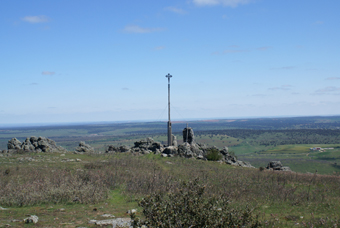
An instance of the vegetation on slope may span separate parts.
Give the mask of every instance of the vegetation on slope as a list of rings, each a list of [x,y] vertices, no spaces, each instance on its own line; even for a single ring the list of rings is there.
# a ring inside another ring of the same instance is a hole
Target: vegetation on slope
[[[172,189],[180,189],[182,181],[193,181],[198,178],[200,186],[205,185],[204,200],[208,200],[220,196],[229,201],[228,207],[243,212],[248,208],[253,209],[259,220],[263,226],[276,224],[281,227],[303,222],[318,223],[323,219],[328,218],[327,222],[336,222],[340,201],[339,176],[329,176],[314,174],[305,174],[290,172],[261,171],[257,169],[249,169],[219,164],[218,162],[209,162],[179,158],[163,158],[154,155],[140,156],[133,156],[129,154],[123,154],[112,156],[95,156],[67,154],[64,158],[58,154],[19,154],[6,158],[1,158],[2,166],[0,170],[0,197],[2,207],[12,207],[9,211],[3,211],[0,220],[13,216],[8,212],[12,210],[27,211],[42,205],[57,207],[70,205],[89,205],[109,203],[121,194],[127,197],[127,203],[157,193],[164,195]],[[83,160],[78,162],[69,160],[76,158]],[[76,215],[80,217],[84,216],[75,211]],[[87,218],[82,218],[86,225]],[[116,205],[110,204],[113,210]],[[46,221],[52,222],[48,217]],[[121,211],[116,213],[125,214]],[[26,159],[28,157],[35,160]],[[19,191],[24,191],[21,195]]]

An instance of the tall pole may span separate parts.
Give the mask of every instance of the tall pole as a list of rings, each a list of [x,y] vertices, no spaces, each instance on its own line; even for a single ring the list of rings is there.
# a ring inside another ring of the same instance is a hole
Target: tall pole
[[[168,134],[168,146],[172,146],[172,131],[171,127],[170,110],[170,78],[173,76],[169,74],[165,76],[168,78],[168,128],[167,126]]]

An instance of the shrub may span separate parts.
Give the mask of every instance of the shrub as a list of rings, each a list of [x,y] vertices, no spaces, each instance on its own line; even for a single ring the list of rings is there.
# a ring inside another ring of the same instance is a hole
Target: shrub
[[[135,214],[131,214],[134,228],[143,226],[144,225],[148,227],[159,227],[163,228],[174,227],[245,227],[259,227],[258,220],[252,214],[252,210],[248,208],[241,210],[230,208],[228,198],[223,195],[217,196],[208,196],[204,194],[205,190],[205,186],[199,184],[199,180],[195,179],[194,181],[186,182],[181,182],[178,189],[174,189],[166,193],[155,193],[143,199],[139,202],[139,206],[143,208],[144,220],[137,218]]]
[[[210,150],[209,148],[206,156],[209,161],[217,161],[222,159],[222,155],[219,151],[218,149],[212,148]]]

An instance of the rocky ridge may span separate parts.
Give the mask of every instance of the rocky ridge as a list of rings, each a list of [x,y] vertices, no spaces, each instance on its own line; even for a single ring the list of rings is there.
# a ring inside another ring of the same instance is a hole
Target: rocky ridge
[[[22,150],[28,152],[63,152],[67,150],[60,146],[56,146],[56,142],[50,139],[43,137],[37,137],[33,136],[29,138],[28,138],[23,142],[22,143],[16,138],[12,138],[12,139],[8,141],[7,148],[8,148],[8,152],[14,152],[20,150]]]
[[[208,160],[210,152],[215,151],[219,156],[219,161],[231,165],[244,167],[255,168],[250,163],[238,160],[233,154],[228,152],[228,147],[224,147],[223,149],[219,149],[216,147],[209,147],[203,144],[199,144],[195,142],[194,132],[192,128],[184,128],[183,133],[183,139],[184,143],[177,146],[177,141],[174,141],[173,146],[164,146],[159,142],[155,142],[152,138],[148,138],[135,142],[133,147],[122,146],[118,147],[111,145],[109,145],[105,152],[113,154],[116,153],[130,152],[134,154],[140,155],[153,153],[154,154],[160,154],[164,157],[172,157],[177,156],[187,158],[199,159],[204,160]]]

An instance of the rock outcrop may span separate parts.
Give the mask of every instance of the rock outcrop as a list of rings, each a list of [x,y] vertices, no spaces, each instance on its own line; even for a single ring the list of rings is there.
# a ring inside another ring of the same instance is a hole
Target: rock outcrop
[[[12,138],[12,139],[8,141],[7,147],[9,152],[11,152],[21,150],[29,152],[62,152],[66,151],[63,147],[59,146],[56,145],[55,141],[52,140],[44,137],[37,137],[33,136],[29,138],[28,138],[22,143],[17,139],[16,138]]]
[[[195,140],[194,133],[194,132],[192,128],[188,127],[186,128],[184,128],[183,131],[183,142],[186,142],[190,144],[195,143],[194,138]]]
[[[155,142],[152,138],[149,137],[144,140],[141,140],[134,143],[134,147],[131,148],[131,152],[136,153],[147,154],[152,153],[156,154],[160,154],[164,149],[163,145],[159,142]]]
[[[94,153],[94,148],[87,144],[83,141],[82,140],[79,144],[79,146],[75,149],[74,153]]]
[[[273,161],[269,162],[266,168],[266,169],[270,170],[283,171],[291,171],[291,169],[289,167],[285,166],[282,165],[281,161]]]
[[[174,135],[172,135],[172,146],[178,147],[176,146],[178,146],[177,137]]]
[[[9,140],[7,146],[8,150],[15,149],[21,149],[21,147],[22,143],[16,138],[11,138],[13,139]]]
[[[254,168],[250,163],[238,160],[236,156],[232,153],[230,153],[228,147],[225,147],[221,150],[214,146],[212,147],[207,147],[206,145],[202,145],[195,142],[195,138],[193,129],[189,127],[183,129],[183,143],[177,147],[173,146],[166,147],[162,152],[163,157],[169,156],[167,157],[178,156],[188,158],[194,158],[204,160],[208,160],[208,154],[212,151],[216,152],[217,157],[220,157],[220,161],[225,162],[226,164],[243,167]]]
[[[134,146],[130,148],[124,145],[120,146],[109,145],[105,151],[105,153],[111,154],[129,152],[133,154],[140,155],[149,154],[151,153],[156,154],[160,154],[164,157],[171,157],[178,156],[186,158],[191,158],[205,160],[209,160],[208,155],[212,150],[217,151],[220,158],[219,161],[230,165],[243,167],[254,168],[249,162],[240,161],[233,153],[229,151],[228,147],[224,147],[222,150],[214,146],[210,147],[195,142],[194,132],[192,128],[188,127],[183,129],[183,144],[177,146],[177,140],[175,136],[172,136],[173,142],[173,146],[164,146],[159,142],[154,141],[151,137],[138,141],[134,142]],[[92,152],[95,150],[84,142],[80,142],[79,147],[76,149],[76,153],[81,153]]]
[[[126,145],[118,146],[109,145],[105,151],[105,153],[109,153],[113,154],[116,153],[120,153],[129,152],[130,150],[131,149],[127,146]]]

